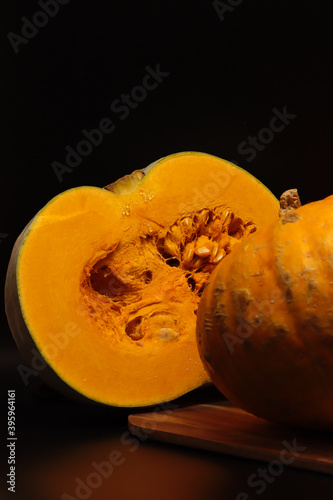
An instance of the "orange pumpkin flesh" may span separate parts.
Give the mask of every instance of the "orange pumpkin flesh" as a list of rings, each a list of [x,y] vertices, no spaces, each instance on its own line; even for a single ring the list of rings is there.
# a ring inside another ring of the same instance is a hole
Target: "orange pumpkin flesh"
[[[201,292],[216,263],[252,231],[277,217],[278,201],[262,184],[244,170],[216,157],[202,153],[185,152],[166,157],[143,170],[136,171],[104,189],[84,186],[68,190],[52,199],[36,216],[16,242],[8,269],[6,285],[6,311],[13,335],[24,356],[32,363],[36,357],[36,349],[47,365],[39,374],[59,391],[70,392],[70,388],[89,399],[114,406],[143,406],[173,399],[209,381],[198,352],[195,335],[196,313]]]
[[[218,389],[236,405],[257,416],[295,426],[333,430],[333,195],[323,200],[312,203],[285,214],[281,219],[256,232],[238,246],[231,255],[224,259],[213,272],[205,289],[199,306],[197,330],[199,350],[207,370]]]

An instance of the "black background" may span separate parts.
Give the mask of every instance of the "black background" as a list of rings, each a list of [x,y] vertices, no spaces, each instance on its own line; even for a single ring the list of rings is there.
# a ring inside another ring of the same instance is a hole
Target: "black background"
[[[230,10],[219,14],[212,1],[124,2],[81,2],[73,0],[59,7],[59,12],[26,43],[20,43],[15,52],[8,36],[10,32],[22,36],[23,16],[30,20],[41,8],[36,1],[11,1],[2,2],[1,27],[1,57],[2,61],[1,94],[1,164],[0,229],[1,275],[3,284],[11,249],[17,237],[26,224],[44,204],[63,190],[80,185],[103,186],[168,154],[188,150],[207,152],[237,163],[257,177],[278,197],[286,189],[297,186],[303,203],[319,199],[331,194],[332,105],[331,16],[327,3],[276,1],[229,1]],[[82,412],[60,400],[40,400],[24,387],[16,372],[17,354],[2,307],[1,318],[1,335],[3,378],[6,392],[10,379],[18,391],[22,466],[29,462],[34,444],[39,443],[36,450],[55,449],[47,469],[66,467],[56,458],[66,452],[68,441],[86,450],[82,436],[86,425],[89,443],[97,437],[105,437],[95,421],[101,419],[102,429],[109,430],[106,413]],[[192,466],[203,472],[215,486],[205,487],[202,493],[193,485],[182,498],[201,498],[235,498],[240,489],[236,481],[246,486],[246,479],[253,467],[206,454],[204,458],[182,451],[185,478]],[[84,138],[81,131],[94,129],[106,117],[113,120],[115,128],[72,172],[65,172],[61,183],[51,166],[54,161],[65,163],[66,146],[75,147]],[[155,68],[169,75],[136,106],[124,120],[110,109],[111,102],[141,85],[148,67]],[[302,498],[313,498],[310,486],[332,488],[332,482],[321,476],[288,471],[260,498],[290,498],[298,492],[287,484],[306,485]],[[275,110],[285,109],[296,117],[257,152],[252,162],[239,148],[241,143],[268,127]],[[169,449],[162,452],[150,445],[140,455],[148,453],[147,462],[162,460],[164,467],[170,466],[173,484],[176,480],[174,463],[178,464],[179,456]],[[20,473],[26,494],[15,498],[44,498],[35,454],[36,476]],[[123,478],[109,485],[105,498],[131,498],[130,490],[120,490],[127,473],[133,474],[138,464],[122,469]],[[139,498],[153,498],[153,493],[140,486],[132,492]],[[230,475],[227,488],[223,479],[216,481],[217,473],[222,469]],[[237,481],[232,474],[235,469],[240,471]],[[123,425],[122,415],[113,420]],[[68,478],[68,492],[73,492]],[[52,478],[47,487],[52,490]],[[91,498],[99,498],[97,491]]]

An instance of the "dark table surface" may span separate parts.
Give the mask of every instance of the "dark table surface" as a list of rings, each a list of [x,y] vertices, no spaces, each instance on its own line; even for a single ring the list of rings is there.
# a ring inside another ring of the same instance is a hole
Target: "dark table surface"
[[[128,433],[127,420],[130,410],[108,408],[81,404],[65,399],[51,391],[35,377],[30,377],[28,386],[24,385],[17,368],[23,361],[14,349],[5,353],[4,369],[1,374],[3,399],[7,389],[16,389],[16,424],[17,430],[16,453],[16,493],[3,492],[2,499],[33,500],[67,500],[91,498],[97,500],[121,499],[156,500],[246,500],[259,498],[272,500],[293,499],[312,500],[333,498],[333,476],[287,467],[275,478],[267,473],[267,463],[253,460],[244,459],[186,447],[133,437]],[[198,390],[177,402],[183,403],[208,401],[219,396],[214,387]]]

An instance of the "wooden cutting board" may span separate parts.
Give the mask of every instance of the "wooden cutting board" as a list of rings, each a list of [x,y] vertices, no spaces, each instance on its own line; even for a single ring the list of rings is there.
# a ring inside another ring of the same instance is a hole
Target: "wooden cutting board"
[[[333,434],[328,433],[295,429],[272,423],[254,416],[234,406],[226,400],[185,406],[180,406],[175,409],[163,410],[130,415],[128,419],[129,431],[143,440],[149,438],[174,444],[203,449],[230,455],[269,462],[273,460],[280,461],[283,465],[326,473],[333,474]]]

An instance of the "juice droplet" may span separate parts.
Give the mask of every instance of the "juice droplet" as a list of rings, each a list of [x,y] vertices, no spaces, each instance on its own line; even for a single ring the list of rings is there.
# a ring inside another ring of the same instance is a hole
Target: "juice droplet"
[[[129,204],[126,204],[124,208],[122,210],[122,214],[124,215],[128,215],[126,216],[130,215],[130,208]]]

